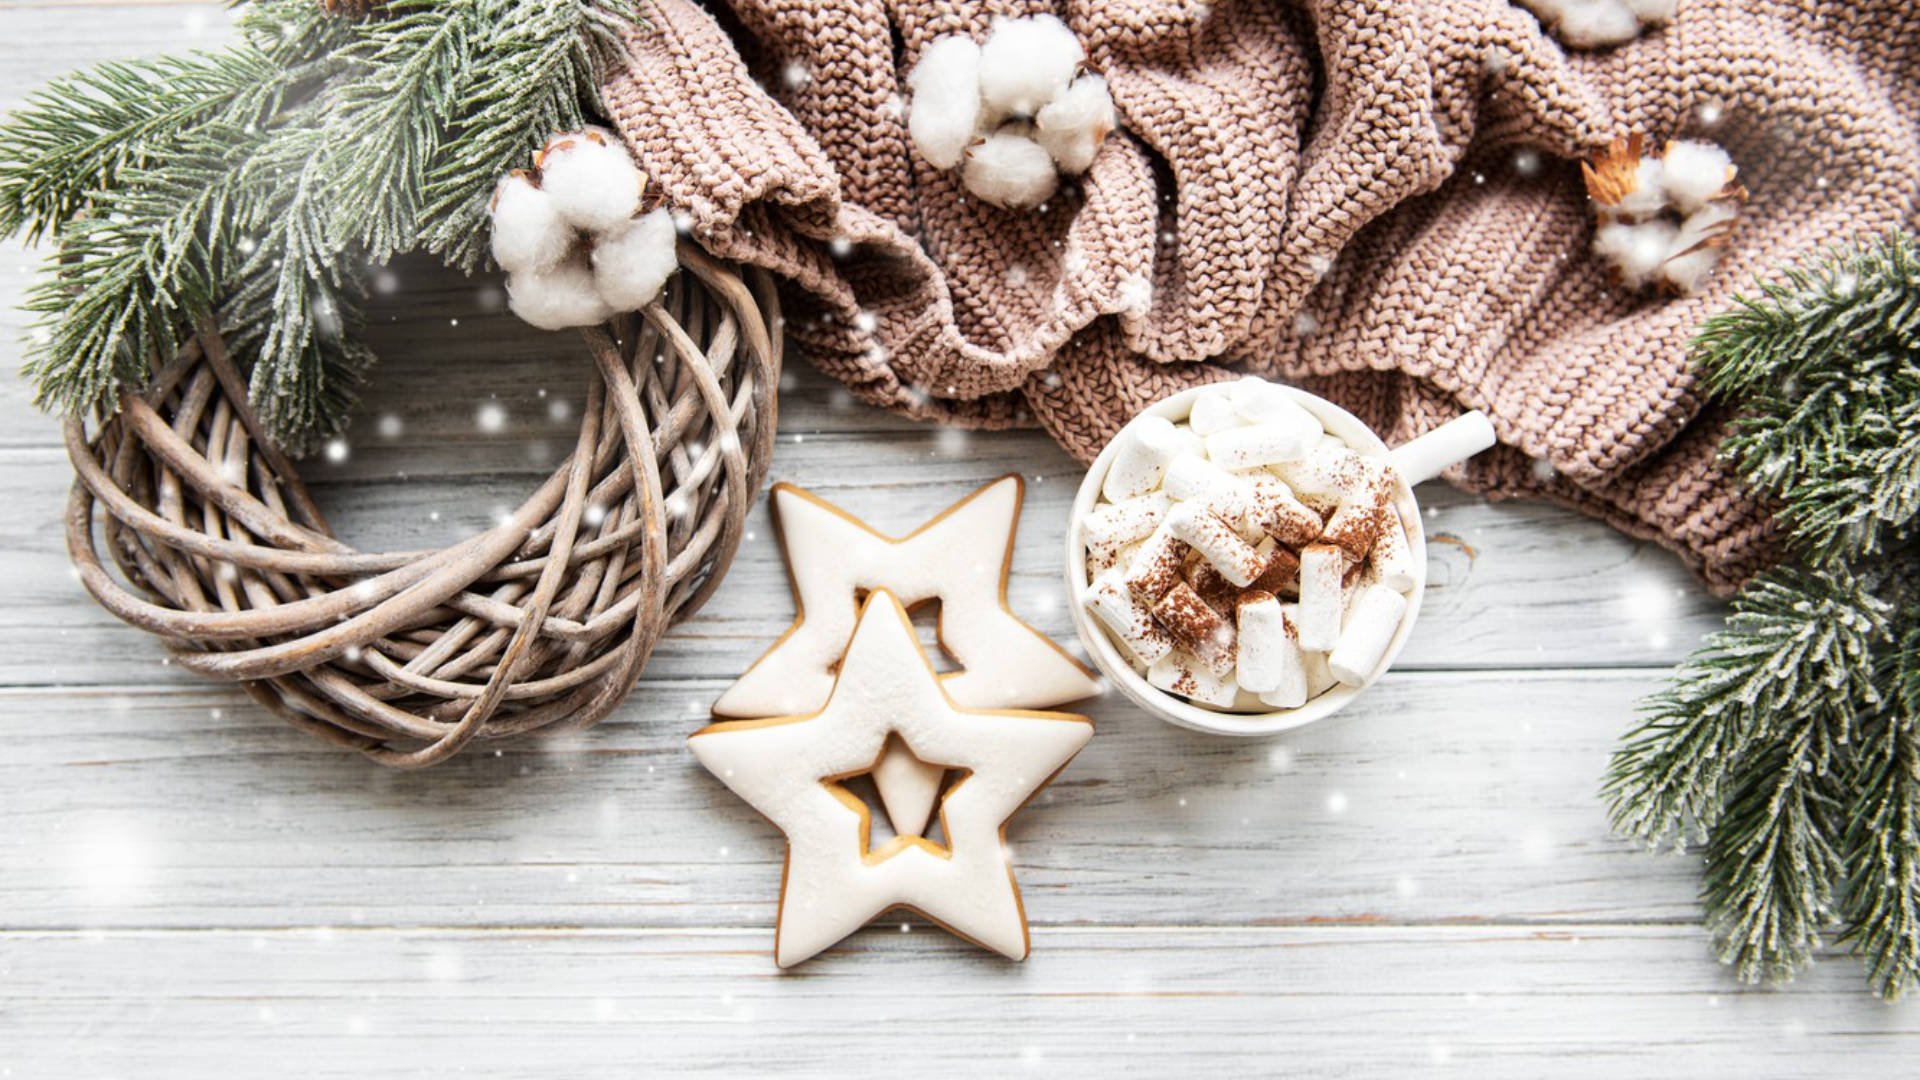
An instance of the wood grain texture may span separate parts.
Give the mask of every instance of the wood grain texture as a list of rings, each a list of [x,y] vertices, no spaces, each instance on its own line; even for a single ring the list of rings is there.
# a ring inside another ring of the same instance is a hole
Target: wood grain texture
[[[485,747],[427,773],[389,775],[271,723],[217,693],[15,692],[0,695],[0,722],[60,711],[61,726],[20,725],[0,774],[21,826],[0,834],[0,876],[7,880],[7,926],[44,928],[318,925],[766,926],[772,922],[784,850],[779,834],[698,767],[682,744],[724,683],[647,681],[613,723],[582,735]],[[1171,728],[1111,695],[1091,708],[1097,738],[1010,830],[1029,916],[1038,924],[1182,925],[1445,922],[1693,921],[1694,860],[1656,855],[1609,836],[1595,793],[1606,756],[1634,699],[1652,684],[1648,673],[1395,673],[1337,719],[1267,742],[1228,741]]]
[[[0,1011],[22,1036],[8,1046],[16,1061],[84,1075],[519,1076],[643,1075],[648,1076],[1426,1076],[1505,1080],[1647,1077],[1903,1076],[1920,1050],[1920,1018],[1912,1011],[1860,1006],[1843,965],[1823,966],[1787,992],[1735,992],[1685,928],[1582,926],[1546,931],[1506,928],[1363,928],[1039,930],[1031,960],[1010,965],[934,933],[870,930],[792,974],[773,970],[764,932],[499,930],[486,933],[323,930],[240,935],[195,933],[19,934],[0,936]]]
[[[12,598],[0,620],[0,1077],[569,1075],[593,1071],[735,1076],[787,1061],[796,1075],[1249,1075],[1537,1077],[1899,1075],[1920,1057],[1920,1009],[1870,1000],[1854,962],[1837,956],[1784,990],[1742,990],[1711,959],[1698,919],[1694,857],[1651,854],[1609,835],[1596,791],[1607,754],[1643,696],[1723,613],[1666,553],[1546,505],[1497,505],[1428,484],[1433,588],[1402,664],[1346,715],[1266,743],[1227,742],[1167,728],[1113,697],[1091,706],[1098,737],[1009,834],[1036,940],[1029,963],[1006,965],[913,921],[872,928],[798,973],[779,975],[769,959],[782,844],[776,832],[696,767],[682,745],[720,689],[787,625],[793,607],[764,509],[715,603],[663,643],[638,691],[608,725],[578,736],[489,747],[427,774],[396,774],[322,747],[263,716],[240,695],[165,666],[159,644],[103,615],[71,580],[58,527],[70,475],[53,421],[35,411],[17,370],[24,324],[14,305],[38,256],[0,246],[0,555]],[[364,547],[409,548],[459,538],[523,495],[564,450],[589,363],[566,337],[536,334],[500,313],[499,283],[405,261],[376,309],[380,365],[345,461],[307,466],[340,530]],[[808,486],[886,529],[904,531],[992,476],[1019,471],[1030,484],[1010,595],[1015,609],[1059,640],[1073,638],[1057,579],[1065,512],[1080,469],[1036,432],[967,436],[875,413],[797,362],[784,389],[775,477]],[[109,56],[217,43],[230,16],[217,4],[72,4],[0,6],[0,109],[56,73]]]

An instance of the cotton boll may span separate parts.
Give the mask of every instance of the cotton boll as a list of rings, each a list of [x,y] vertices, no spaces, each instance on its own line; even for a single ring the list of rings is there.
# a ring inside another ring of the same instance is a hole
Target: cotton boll
[[[1661,269],[1662,278],[1682,294],[1692,294],[1698,291],[1726,250],[1726,236],[1738,218],[1738,211],[1732,206],[1720,203],[1710,203],[1688,217],[1678,229],[1669,244],[1669,256]]]
[[[1039,15],[997,23],[982,50],[980,60],[980,89],[985,104],[994,117],[1033,117],[1042,107],[1066,89],[1086,54],[1071,30],[1054,15]]]
[[[1663,162],[1657,158],[1647,157],[1640,161],[1635,170],[1635,187],[1608,209],[1614,215],[1632,221],[1642,220],[1658,214],[1666,208],[1668,200]]]
[[[576,227],[588,231],[603,231],[623,226],[637,212],[645,183],[623,144],[600,128],[581,132],[554,136],[539,156],[542,188],[548,192],[561,216]]]
[[[538,270],[552,266],[564,258],[574,243],[575,234],[558,213],[549,194],[534,184],[530,174],[523,170],[515,170],[504,177],[496,188],[490,207],[492,223],[491,250],[498,265],[511,272]]]
[[[592,325],[605,321],[612,313],[597,291],[594,274],[583,261],[568,261],[543,270],[510,274],[507,285],[509,308],[525,321],[541,329],[553,330]]]
[[[1626,6],[1641,22],[1654,25],[1664,25],[1674,21],[1680,0],[1624,0]]]
[[[1091,165],[1102,143],[1115,126],[1114,107],[1105,79],[1096,75],[1087,75],[1076,78],[1065,91],[1041,109],[1035,119],[1035,136],[1063,172],[1074,175],[1084,173]]]
[[[1022,209],[1038,205],[1053,194],[1058,180],[1052,158],[1038,143],[1024,135],[1003,131],[991,135],[968,149],[961,176],[968,190],[985,201],[1007,208]]]
[[[591,256],[595,282],[600,296],[613,311],[622,312],[638,311],[656,298],[667,280],[678,267],[676,248],[678,232],[670,211],[662,206],[615,232],[603,235],[594,245]]]
[[[908,79],[913,94],[908,120],[909,136],[927,161],[942,170],[955,167],[980,128],[982,109],[980,89],[981,47],[964,35],[950,35],[936,41],[924,51]]]
[[[1518,0],[1520,6],[1532,12],[1540,22],[1549,25],[1557,24],[1568,12],[1590,1],[1588,0]]]
[[[1557,35],[1565,45],[1583,49],[1608,47],[1632,40],[1640,34],[1641,24],[1630,9],[1618,0],[1586,0],[1586,2],[1570,5],[1561,14],[1557,22]]]
[[[1691,215],[1716,196],[1727,186],[1734,171],[1730,157],[1722,148],[1709,143],[1694,141],[1677,141],[1667,144],[1663,160],[1668,198],[1674,208],[1684,215]]]
[[[1670,253],[1677,227],[1663,220],[1655,220],[1640,224],[1622,223],[1605,224],[1597,228],[1593,244],[1595,252],[1617,271],[1624,285],[1633,289],[1641,288],[1655,277]]]

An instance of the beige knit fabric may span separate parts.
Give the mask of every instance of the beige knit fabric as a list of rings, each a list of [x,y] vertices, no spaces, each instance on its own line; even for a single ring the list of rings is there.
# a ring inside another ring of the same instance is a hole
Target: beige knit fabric
[[[1179,387],[1244,371],[1287,378],[1347,405],[1395,443],[1475,406],[1493,415],[1503,446],[1460,471],[1457,481],[1496,496],[1544,494],[1674,548],[1716,588],[1730,588],[1776,554],[1768,519],[1713,459],[1725,418],[1698,397],[1684,361],[1691,327],[1791,256],[1864,230],[1915,222],[1920,192],[1920,18],[1910,0],[1682,0],[1678,22],[1609,53],[1567,53],[1507,0],[1070,0],[1064,4],[802,0],[732,0],[705,10],[686,0],[646,0],[627,65],[606,86],[613,117],[651,175],[716,254],[772,268],[788,281],[789,330],[800,351],[867,401],[912,415],[992,428],[1036,421],[1085,460],[1137,409]],[[981,204],[911,151],[904,128],[904,77],[928,42],[953,31],[982,37],[993,18],[1047,9],[1068,20],[1109,82],[1123,123],[1086,177],[1035,214]],[[1625,294],[1587,252],[1592,230],[1575,159],[1630,129],[1710,138],[1730,150],[1753,197],[1730,254],[1702,296],[1673,300]]]

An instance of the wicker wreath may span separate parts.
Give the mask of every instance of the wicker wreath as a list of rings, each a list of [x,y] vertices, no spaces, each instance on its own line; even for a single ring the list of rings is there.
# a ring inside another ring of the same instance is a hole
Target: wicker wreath
[[[443,550],[364,554],[334,537],[287,456],[266,438],[248,402],[244,378],[215,330],[203,327],[142,392],[122,394],[117,411],[66,424],[66,443],[77,473],[68,511],[68,546],[85,588],[119,619],[162,636],[183,667],[234,683],[296,727],[392,766],[421,767],[443,761],[474,739],[578,729],[601,719],[630,691],[664,629],[700,608],[729,566],[772,453],[781,352],[777,295],[769,274],[728,267],[683,241],[682,270],[646,311],[582,331],[595,362],[576,446],[557,471],[499,525]],[[99,531],[122,579],[103,566],[96,544],[96,505]]]

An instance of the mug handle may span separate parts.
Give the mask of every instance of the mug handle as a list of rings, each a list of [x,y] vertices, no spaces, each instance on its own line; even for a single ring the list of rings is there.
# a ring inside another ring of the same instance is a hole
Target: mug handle
[[[1489,418],[1482,411],[1474,410],[1391,450],[1388,457],[1392,465],[1410,487],[1437,476],[1445,469],[1461,462],[1495,445],[1496,435]]]

